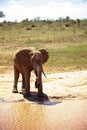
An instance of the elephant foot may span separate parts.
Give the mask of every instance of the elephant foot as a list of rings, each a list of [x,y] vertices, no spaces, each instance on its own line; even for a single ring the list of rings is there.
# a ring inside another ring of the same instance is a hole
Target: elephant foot
[[[26,89],[24,88],[23,87],[21,91],[23,92],[21,93],[26,93]]]
[[[14,93],[18,93],[18,90],[14,88],[13,88],[12,92]]]

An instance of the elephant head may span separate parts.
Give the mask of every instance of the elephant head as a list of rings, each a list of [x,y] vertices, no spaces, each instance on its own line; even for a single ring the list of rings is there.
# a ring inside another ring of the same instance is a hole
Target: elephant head
[[[26,96],[28,94],[29,96],[30,92],[30,74],[33,69],[36,76],[35,86],[38,88],[38,96],[42,96],[43,95],[42,84],[42,72],[45,76],[42,65],[47,61],[49,57],[48,52],[44,49],[37,50],[33,48],[26,48],[24,49],[23,49],[17,52],[14,58],[14,84],[12,92],[15,93],[19,92],[18,91],[17,86],[18,79],[19,77],[19,73],[23,74],[22,75],[22,92],[24,92]]]
[[[37,51],[32,51],[31,54],[31,62],[34,72],[36,76],[36,80],[35,85],[36,88],[40,88],[38,87],[41,86],[42,82],[42,72],[46,78],[46,76],[45,73],[44,73],[42,65],[47,61],[49,57],[48,53],[45,49],[41,49]]]

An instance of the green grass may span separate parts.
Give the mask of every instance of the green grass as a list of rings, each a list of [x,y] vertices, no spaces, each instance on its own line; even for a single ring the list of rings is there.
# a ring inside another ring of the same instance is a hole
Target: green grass
[[[72,27],[58,26],[56,22],[56,24],[41,24],[40,22],[40,25],[38,24],[37,23],[35,27],[31,27],[31,31],[26,29],[30,26],[25,26],[21,27],[19,23],[19,25],[11,26],[5,25],[1,27],[0,28],[0,67],[6,67],[11,66],[12,69],[13,63],[13,56],[16,50],[17,50],[20,48],[32,46],[34,46],[36,49],[43,48],[47,49],[49,53],[49,58],[48,62],[44,65],[47,70],[50,71],[52,70],[55,71],[59,70],[57,71],[63,70],[67,68],[82,69],[87,69],[87,36],[85,28]]]
[[[49,52],[51,58],[49,59],[48,66],[52,67],[55,66],[57,68],[70,68],[68,67],[72,68],[70,67],[77,69],[84,69],[82,68],[86,69],[87,67],[87,59],[86,61],[87,57],[87,45],[79,45],[75,46],[64,48],[50,49]]]

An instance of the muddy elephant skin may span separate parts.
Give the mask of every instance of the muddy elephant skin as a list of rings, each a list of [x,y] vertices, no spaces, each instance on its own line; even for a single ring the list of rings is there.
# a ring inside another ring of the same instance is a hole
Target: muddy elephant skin
[[[43,68],[42,66],[46,61],[47,63],[47,61],[49,57],[48,53],[45,49],[35,50],[35,48],[27,48],[20,50],[15,54],[14,59],[14,84],[12,92],[15,93],[17,93],[18,92],[17,85],[20,72],[22,76],[22,91],[24,95],[26,95],[30,96],[30,78],[31,72],[33,69],[36,76],[36,78],[35,85],[37,89],[38,87],[38,96],[43,96],[42,78],[42,73],[44,74]]]

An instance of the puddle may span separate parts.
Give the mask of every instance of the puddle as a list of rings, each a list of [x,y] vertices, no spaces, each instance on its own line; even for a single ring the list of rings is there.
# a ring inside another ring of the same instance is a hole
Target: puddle
[[[34,101],[33,102],[26,99],[25,101],[19,102],[8,102],[8,104],[5,100],[2,99],[1,103],[0,101],[0,130],[68,130],[72,129],[73,130],[82,130],[84,127],[84,130],[86,130],[87,126],[87,117],[85,113],[87,112],[87,100],[81,101],[80,100],[76,102],[74,101],[69,101],[69,100],[62,103],[63,102],[53,102],[48,100],[44,100],[42,104],[41,102],[38,102],[38,100]]]
[[[32,91],[31,97],[27,97],[23,99],[16,101],[14,101],[3,98],[0,99],[0,130],[42,130],[43,127],[43,130],[50,130],[54,128],[51,123],[52,122],[57,122],[55,111],[55,106],[63,102],[53,101],[49,100],[49,99],[46,94],[43,98],[41,97],[37,97],[37,93],[33,92]],[[52,107],[50,107],[51,105]],[[53,107],[53,109],[51,108]],[[53,117],[54,115],[54,119]],[[51,128],[50,126],[51,124]]]

